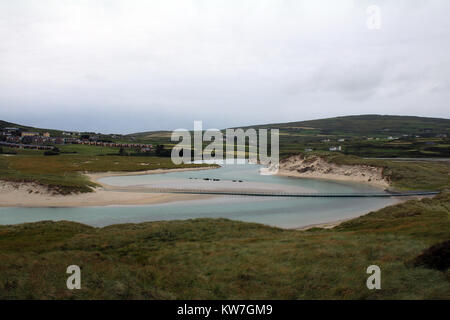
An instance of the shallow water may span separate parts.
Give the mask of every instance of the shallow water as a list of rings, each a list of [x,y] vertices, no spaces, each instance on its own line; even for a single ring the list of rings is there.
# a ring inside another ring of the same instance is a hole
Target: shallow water
[[[292,198],[235,196],[217,196],[203,200],[194,200],[142,206],[119,206],[64,208],[0,208],[0,224],[13,224],[46,220],[66,220],[75,221],[95,226],[102,226],[119,223],[200,218],[204,217],[223,218],[252,222],[287,228],[291,228],[351,218],[383,207],[395,203],[393,198]],[[220,190],[271,190],[295,192],[346,193],[378,192],[380,190],[364,184],[260,175],[258,171],[259,166],[247,164],[245,165],[227,165],[217,169],[145,175],[109,177],[99,180],[109,185],[120,186],[131,186]],[[207,178],[220,181],[202,180]]]

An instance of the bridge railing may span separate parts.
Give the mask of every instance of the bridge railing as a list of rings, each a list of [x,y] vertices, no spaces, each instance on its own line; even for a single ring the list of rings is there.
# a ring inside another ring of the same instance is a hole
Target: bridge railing
[[[394,197],[417,196],[421,196],[436,195],[440,193],[439,191],[417,191],[397,193],[390,192],[368,193],[298,193],[275,191],[254,191],[210,190],[205,189],[163,188],[146,188],[145,190],[149,192],[160,193],[169,193],[192,194],[226,195],[249,196],[281,197],[348,197]]]

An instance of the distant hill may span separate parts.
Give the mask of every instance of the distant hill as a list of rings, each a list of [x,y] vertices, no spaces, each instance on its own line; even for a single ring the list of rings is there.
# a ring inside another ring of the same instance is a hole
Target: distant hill
[[[251,128],[279,128],[283,134],[288,134],[305,136],[322,135],[345,136],[372,136],[376,137],[381,136],[410,135],[433,136],[437,134],[445,134],[450,135],[450,119],[418,117],[412,116],[378,115],[357,115],[353,116],[346,116],[314,120],[292,122],[255,125],[244,127],[244,129]],[[171,131],[150,131],[130,134],[126,136],[138,139],[170,138]]]
[[[0,121],[0,128],[11,127],[21,128],[25,129],[32,128],[30,127],[24,126],[17,124],[1,120]]]
[[[242,128],[279,128],[284,135],[301,137],[314,136],[324,136],[328,135],[333,136],[391,136],[406,135],[435,136],[438,134],[446,134],[450,137],[450,119],[407,116],[383,115],[358,115],[354,116],[346,116],[314,120],[280,123],[247,126]],[[170,140],[171,131],[149,131],[125,135],[124,138],[129,139],[144,140],[148,139],[166,141]],[[61,134],[60,130],[45,129],[26,126],[21,125],[0,120],[0,128],[7,127],[16,127],[31,131],[44,132],[48,131],[53,134]]]
[[[41,128],[37,128],[29,126],[26,126],[1,120],[0,121],[0,128],[13,127],[22,129],[27,131],[43,133],[44,132],[48,132],[53,136],[61,135],[62,131],[61,130],[49,129]]]
[[[292,132],[317,133],[315,134],[332,135],[365,136],[378,136],[410,134],[424,135],[450,134],[450,119],[432,118],[409,116],[381,115],[357,115],[355,116],[346,116],[331,118],[294,122],[249,126],[255,128],[279,128],[283,131]]]
[[[156,137],[166,137],[170,138],[171,136],[172,131],[166,131],[161,130],[157,131],[151,131],[134,133],[125,135],[125,137],[141,138],[145,138],[150,139]]]

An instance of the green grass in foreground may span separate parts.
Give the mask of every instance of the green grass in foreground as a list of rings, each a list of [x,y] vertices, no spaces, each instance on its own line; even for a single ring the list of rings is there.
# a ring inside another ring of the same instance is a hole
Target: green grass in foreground
[[[317,228],[306,231],[285,230],[253,224],[220,219],[207,219],[116,225],[103,228],[95,228],[71,222],[44,222],[0,227],[0,299],[450,299],[450,275],[448,270],[443,272],[422,267],[413,267],[408,263],[431,245],[450,239],[450,193],[445,193],[433,199],[414,200],[377,211],[345,223],[331,230]],[[82,289],[73,291],[66,289],[66,267],[77,263],[82,269]],[[373,291],[366,289],[366,268],[373,263],[381,267],[382,290]]]

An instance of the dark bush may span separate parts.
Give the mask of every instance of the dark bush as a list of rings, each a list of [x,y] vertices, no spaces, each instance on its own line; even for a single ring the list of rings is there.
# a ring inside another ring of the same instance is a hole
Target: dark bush
[[[44,154],[46,156],[50,156],[59,155],[59,152],[56,152],[52,150],[48,150],[50,151],[45,151]]]
[[[448,269],[450,264],[450,239],[441,243],[432,246],[424,251],[411,262],[415,267],[420,266],[424,266],[428,268],[444,271]]]

